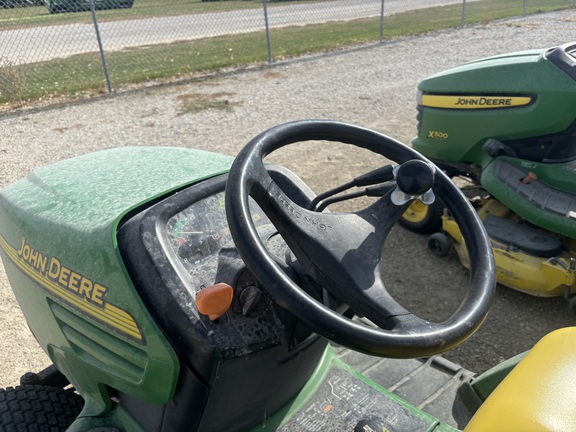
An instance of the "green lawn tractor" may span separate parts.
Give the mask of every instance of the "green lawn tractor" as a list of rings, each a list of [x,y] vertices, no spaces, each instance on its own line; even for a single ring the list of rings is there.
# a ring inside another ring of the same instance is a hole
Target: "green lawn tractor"
[[[576,289],[576,42],[548,49],[519,52],[478,60],[433,76],[421,82],[418,89],[418,135],[413,141],[413,148],[429,158],[458,183],[477,209],[490,237],[495,257],[498,283],[529,294],[542,297],[563,296],[573,299]],[[448,212],[444,212],[440,201],[430,206],[417,202],[402,217],[403,224],[414,231],[429,233],[441,230],[430,237],[429,246],[434,253],[444,255],[454,246],[462,263],[468,268],[470,261],[460,229]],[[571,300],[570,309],[576,313],[576,300]]]
[[[549,334],[531,350],[477,376],[437,355],[468,339],[482,323],[488,311],[496,280],[492,248],[476,210],[448,176],[411,148],[376,132],[339,122],[308,120],[279,125],[253,138],[235,158],[190,149],[166,147],[125,147],[88,154],[41,168],[0,191],[0,254],[11,285],[31,331],[54,365],[44,370],[23,374],[21,385],[0,390],[0,431],[140,432],[219,431],[419,431],[572,430],[576,425],[574,383],[576,332],[572,327]],[[469,248],[471,284],[458,309],[443,322],[431,322],[409,312],[387,290],[382,279],[384,242],[389,232],[415,199],[430,205],[440,199],[456,222]],[[281,147],[301,141],[343,142],[372,152],[382,160],[382,167],[317,196],[288,169],[263,163],[263,158]],[[364,194],[376,196],[366,208],[346,213],[323,211],[329,203]]]

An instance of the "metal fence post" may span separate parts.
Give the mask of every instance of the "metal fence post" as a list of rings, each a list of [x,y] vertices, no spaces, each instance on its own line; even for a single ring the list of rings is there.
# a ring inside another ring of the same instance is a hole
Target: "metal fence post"
[[[270,32],[268,17],[267,8],[267,1],[263,0],[263,6],[265,22],[265,27],[267,44],[268,58],[268,64],[272,63],[271,51]]]
[[[527,13],[527,0],[524,0],[523,3],[523,16],[526,17]]]
[[[461,28],[462,27],[464,27],[465,23],[465,14],[466,4],[466,0],[463,0],[462,7]]]
[[[94,4],[94,0],[90,0],[90,7],[93,21],[96,35],[100,53],[102,63],[109,93],[113,93],[113,90],[108,70],[102,42],[98,24]]]
[[[381,13],[380,32],[380,43],[382,43],[384,38],[383,36],[384,26],[384,8],[385,0],[381,0]]]

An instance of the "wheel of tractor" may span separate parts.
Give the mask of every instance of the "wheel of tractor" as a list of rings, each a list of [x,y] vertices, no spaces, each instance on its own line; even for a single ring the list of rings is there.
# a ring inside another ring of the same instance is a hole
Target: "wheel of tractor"
[[[84,404],[83,399],[71,389],[66,390],[58,387],[26,385],[25,386],[9,387],[5,389],[0,389],[0,431],[36,431],[65,432],[79,414]]]
[[[427,234],[435,232],[441,229],[442,223],[442,217],[444,206],[439,200],[435,200],[431,205],[425,205],[419,200],[415,200],[402,215],[399,221],[402,225],[411,231],[422,234]]]
[[[427,243],[430,250],[437,256],[443,257],[448,255],[448,254],[452,248],[452,240],[445,233],[439,232],[430,236]]]

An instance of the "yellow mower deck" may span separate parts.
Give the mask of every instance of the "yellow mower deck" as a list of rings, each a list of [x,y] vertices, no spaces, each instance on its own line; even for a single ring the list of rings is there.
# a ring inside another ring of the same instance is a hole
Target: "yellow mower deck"
[[[496,265],[498,282],[505,286],[534,296],[545,297],[564,296],[569,297],[576,293],[576,247],[574,239],[562,238],[567,249],[554,257],[540,257],[529,254],[491,238]],[[453,240],[453,244],[461,262],[465,267],[469,269],[469,261],[468,252],[459,228],[455,221],[445,213],[442,217],[442,230]],[[502,217],[514,217],[511,211],[496,200],[490,199],[479,209],[479,216],[483,221],[490,214]]]

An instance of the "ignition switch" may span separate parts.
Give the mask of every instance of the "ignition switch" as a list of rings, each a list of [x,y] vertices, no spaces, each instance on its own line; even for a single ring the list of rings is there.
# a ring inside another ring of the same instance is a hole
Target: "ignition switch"
[[[247,316],[252,312],[257,310],[261,308],[262,302],[262,290],[254,285],[249,285],[244,288],[241,292],[239,298],[242,310],[242,315]]]

